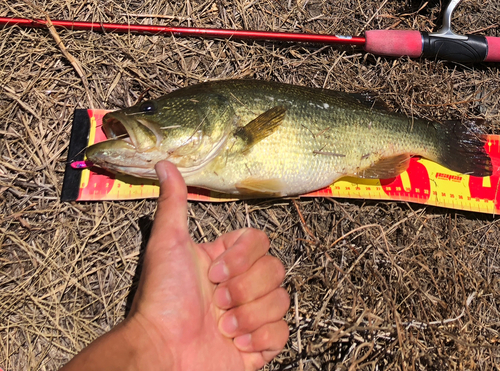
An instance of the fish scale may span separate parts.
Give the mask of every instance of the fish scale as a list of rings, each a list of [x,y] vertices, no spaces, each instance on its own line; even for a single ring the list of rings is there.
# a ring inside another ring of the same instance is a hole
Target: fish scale
[[[350,96],[340,99],[326,95],[310,94],[309,90],[299,89],[274,89],[271,85],[269,93],[253,89],[240,91],[237,87],[233,88],[231,103],[241,122],[246,123],[275,105],[284,105],[287,109],[285,119],[277,132],[261,141],[245,156],[236,153],[227,160],[223,160],[225,171],[219,171],[220,163],[216,161],[199,175],[186,178],[189,183],[198,186],[209,184],[217,184],[218,189],[224,189],[228,184],[257,176],[267,179],[280,179],[287,184],[286,194],[299,194],[326,186],[342,176],[348,175],[367,167],[383,156],[384,152],[389,156],[400,152],[411,151],[418,146],[416,140],[400,140],[401,133],[394,130],[394,124],[390,120],[406,124],[407,119],[398,115],[393,117],[373,111],[367,116],[366,111],[371,109],[354,100],[351,105],[362,106],[356,109],[349,109],[345,102]],[[377,140],[372,143],[359,139],[369,137],[372,132],[377,132]],[[398,147],[388,150],[383,148],[384,143],[397,143]],[[292,98],[297,95],[303,95],[301,101]],[[269,94],[273,94],[273,99],[264,99]]]

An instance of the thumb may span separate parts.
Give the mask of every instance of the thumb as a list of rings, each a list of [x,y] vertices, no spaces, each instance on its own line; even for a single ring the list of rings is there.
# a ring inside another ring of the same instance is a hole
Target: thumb
[[[189,236],[187,224],[187,188],[183,178],[176,166],[167,161],[161,161],[156,164],[155,168],[160,184],[160,194],[158,200],[158,204],[152,229],[151,238],[156,237],[165,240],[166,235],[169,242],[173,243],[177,243]],[[167,241],[160,241],[164,243]]]

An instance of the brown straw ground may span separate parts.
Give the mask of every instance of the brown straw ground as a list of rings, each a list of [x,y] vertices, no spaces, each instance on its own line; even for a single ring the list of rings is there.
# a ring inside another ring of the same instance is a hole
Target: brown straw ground
[[[254,78],[375,95],[394,110],[420,117],[437,119],[484,119],[485,132],[500,133],[499,64],[459,65],[440,61],[384,58],[366,54],[360,48],[109,34],[13,28],[0,29],[0,362],[4,370],[56,370],[84,346],[122,320],[129,305],[138,276],[137,269],[155,207],[153,199],[129,202],[65,203],[59,201],[74,108],[116,108],[132,105],[144,91],[149,99],[200,81],[230,78]],[[321,198],[305,200],[264,200],[219,204],[189,203],[191,233],[195,241],[212,240],[221,234],[248,225],[267,231],[272,243],[271,253],[283,260],[287,270],[285,285],[293,301],[286,318],[292,332],[285,350],[265,370],[497,370],[500,363],[500,231],[498,217],[404,203]],[[357,35],[368,29],[415,29],[434,32],[440,25],[441,1],[352,0],[162,1],[147,0],[117,1],[0,0],[0,16],[5,16],[235,28]],[[464,0],[453,19],[456,32],[500,36],[500,7],[497,0]]]

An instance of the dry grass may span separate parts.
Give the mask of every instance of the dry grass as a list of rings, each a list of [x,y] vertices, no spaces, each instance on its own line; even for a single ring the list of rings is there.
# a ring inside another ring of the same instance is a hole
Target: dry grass
[[[438,119],[486,118],[485,131],[500,133],[499,65],[477,65],[473,67],[423,60],[377,58],[350,47],[332,47],[105,34],[59,31],[59,38],[45,30],[0,29],[0,212],[0,367],[9,370],[55,370],[100,334],[110,329],[123,318],[137,277],[136,270],[155,206],[153,201],[62,204],[59,200],[73,109],[92,107],[113,109],[133,104],[144,91],[152,98],[205,79],[256,78],[377,95],[394,109],[413,115]],[[497,217],[401,203],[318,199],[293,202],[288,200],[219,204],[190,203],[192,237],[196,240],[212,239],[225,232],[251,224],[266,231],[272,239],[272,253],[282,259],[288,270],[285,284],[294,304],[287,315],[292,335],[283,353],[266,370],[497,370],[500,363],[500,231]],[[0,16],[45,17],[100,21],[134,22],[315,32],[356,35],[369,28],[409,28],[433,31],[439,24],[440,2],[366,0],[321,1],[317,0],[204,1],[186,0],[182,2],[94,0],[89,2],[0,0]],[[496,0],[465,0],[456,13],[456,32],[499,36],[500,8]],[[134,14],[164,15],[169,18],[137,18]]]

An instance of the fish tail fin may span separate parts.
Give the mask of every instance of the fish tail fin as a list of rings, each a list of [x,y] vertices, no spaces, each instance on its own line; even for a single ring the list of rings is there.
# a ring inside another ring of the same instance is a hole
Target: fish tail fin
[[[490,176],[492,173],[492,162],[484,147],[486,139],[485,136],[474,122],[469,122],[469,125],[465,125],[458,121],[445,121],[444,123],[435,125],[437,130],[439,143],[441,143],[441,149],[436,161],[451,170],[465,174],[481,177]]]

